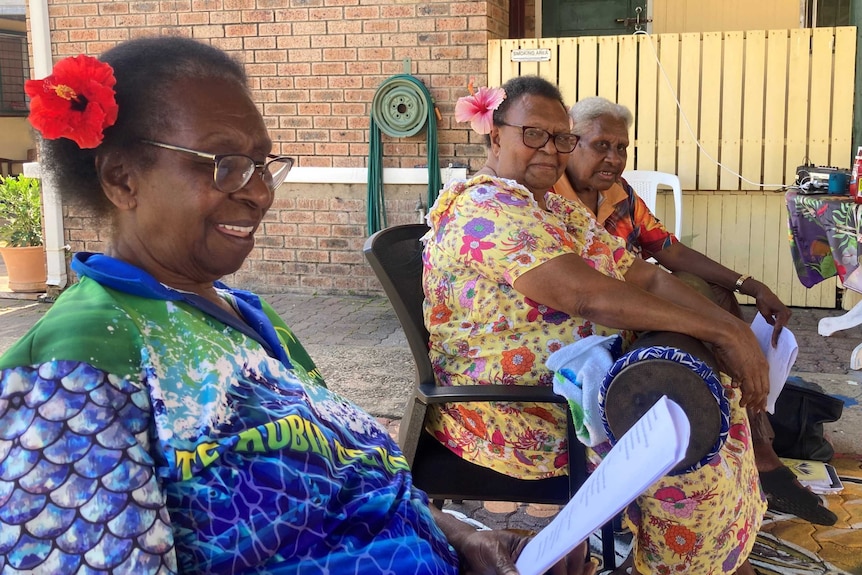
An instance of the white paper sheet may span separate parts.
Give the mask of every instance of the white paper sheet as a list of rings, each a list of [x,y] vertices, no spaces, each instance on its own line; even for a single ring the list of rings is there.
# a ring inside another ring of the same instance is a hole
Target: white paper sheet
[[[683,459],[689,442],[690,430],[688,419],[681,408],[665,396],[660,399],[617,443],[559,514],[525,546],[516,564],[521,575],[540,575],[619,512],[646,489]]]
[[[780,331],[777,347],[773,347],[771,343],[773,327],[767,323],[764,317],[758,312],[750,327],[754,333],[769,364],[769,380],[770,386],[767,401],[767,409],[768,413],[774,413],[776,401],[786,381],[795,362],[798,352],[798,345],[794,335],[786,326]]]

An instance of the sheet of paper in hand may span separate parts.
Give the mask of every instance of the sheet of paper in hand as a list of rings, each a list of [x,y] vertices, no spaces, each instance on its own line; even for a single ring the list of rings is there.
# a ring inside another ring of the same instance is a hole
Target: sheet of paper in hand
[[[690,428],[687,417],[679,406],[664,395],[616,444],[575,495],[556,517],[525,546],[516,564],[521,575],[540,575],[619,512],[659,478],[664,475],[684,458],[690,435]]]
[[[769,380],[770,386],[767,399],[767,412],[774,414],[777,399],[790,373],[798,354],[798,344],[794,335],[785,325],[780,332],[776,348],[771,345],[773,326],[767,323],[764,317],[758,312],[752,322],[751,327],[769,364]]]

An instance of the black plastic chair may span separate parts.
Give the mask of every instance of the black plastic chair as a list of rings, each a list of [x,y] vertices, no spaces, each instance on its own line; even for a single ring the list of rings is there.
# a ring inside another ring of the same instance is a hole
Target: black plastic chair
[[[586,459],[585,448],[576,437],[570,411],[566,410],[568,415],[569,475],[539,480],[516,479],[462,459],[441,444],[425,431],[425,417],[429,405],[450,402],[501,401],[550,403],[562,404],[566,401],[549,387],[483,385],[463,386],[437,386],[429,356],[429,335],[423,320],[422,245],[419,239],[430,229],[424,224],[406,224],[380,230],[366,240],[363,251],[394,309],[406,336],[416,367],[414,394],[409,398],[400,427],[399,444],[411,467],[415,485],[424,491],[439,507],[444,499],[566,504],[586,479]],[[615,567],[613,526],[609,523],[602,527],[602,552],[605,569]]]

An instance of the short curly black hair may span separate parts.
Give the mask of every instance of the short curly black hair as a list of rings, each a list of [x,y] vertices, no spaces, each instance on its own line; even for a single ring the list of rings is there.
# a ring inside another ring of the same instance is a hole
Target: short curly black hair
[[[186,38],[167,36],[140,38],[121,43],[99,56],[100,60],[112,66],[116,80],[115,86],[118,115],[116,123],[105,130],[103,142],[95,149],[82,149],[70,139],[40,140],[42,170],[48,171],[57,184],[64,202],[85,207],[102,216],[112,212],[112,206],[102,191],[95,165],[95,157],[101,150],[139,148],[140,152],[135,157],[145,165],[153,161],[153,152],[138,142],[142,139],[155,139],[159,132],[170,128],[170,112],[174,109],[166,99],[174,95],[163,88],[182,78],[218,78],[234,81],[244,89],[248,89],[247,77],[242,65],[220,49]]]
[[[502,125],[505,121],[505,116],[509,108],[516,104],[520,99],[526,96],[538,96],[559,101],[565,113],[567,108],[558,86],[540,76],[526,75],[512,78],[504,83],[502,87],[506,93],[506,97],[494,112],[492,117],[494,125]],[[486,145],[490,146],[490,135],[485,134]]]

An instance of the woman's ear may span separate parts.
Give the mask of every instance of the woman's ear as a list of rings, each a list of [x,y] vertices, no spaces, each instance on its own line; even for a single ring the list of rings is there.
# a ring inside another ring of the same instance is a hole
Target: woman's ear
[[[501,146],[500,141],[500,131],[498,125],[493,125],[489,134],[490,146],[490,151],[495,157],[499,156],[499,151]]]
[[[112,204],[120,210],[129,210],[136,207],[136,195],[134,183],[135,179],[130,173],[126,155],[118,151],[107,151],[96,154],[95,162],[96,170],[103,192]]]

